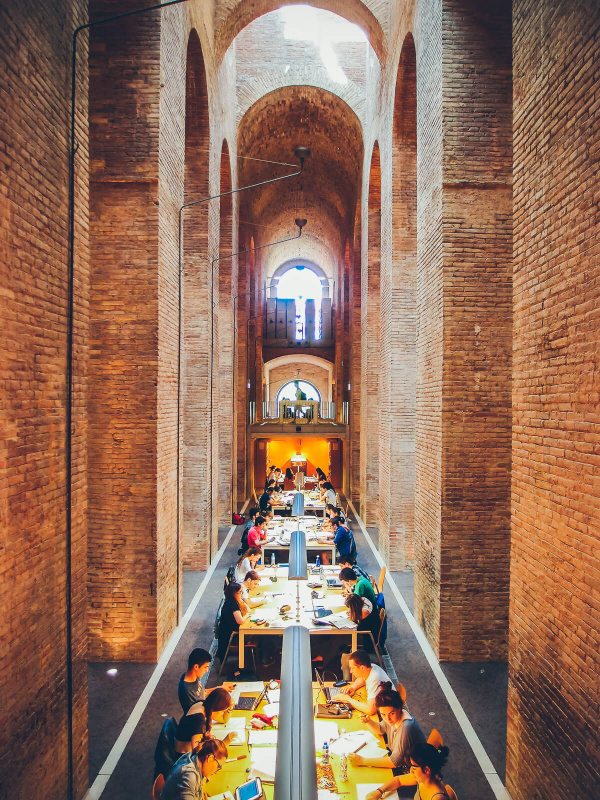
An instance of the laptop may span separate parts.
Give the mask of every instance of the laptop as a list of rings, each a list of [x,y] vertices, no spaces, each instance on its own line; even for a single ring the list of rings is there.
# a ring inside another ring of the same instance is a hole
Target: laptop
[[[315,667],[315,673],[320,689],[322,692],[328,705],[338,704],[343,711],[350,710],[348,705],[341,701],[333,700],[334,697],[339,694],[339,687],[326,687],[321,675]]]
[[[268,685],[265,685],[262,692],[257,697],[245,696],[239,698],[235,706],[235,710],[255,711],[258,707],[267,693]]]
[[[330,588],[342,588],[343,584],[342,583],[339,579],[338,577],[328,577],[327,579],[326,577],[327,587]]]

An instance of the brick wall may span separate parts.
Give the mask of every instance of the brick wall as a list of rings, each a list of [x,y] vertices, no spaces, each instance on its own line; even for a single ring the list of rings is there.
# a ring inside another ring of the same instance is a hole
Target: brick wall
[[[377,525],[379,508],[380,406],[380,322],[381,318],[380,297],[381,229],[381,180],[379,146],[375,143],[371,157],[368,183],[364,191],[368,193],[368,218],[363,223],[363,241],[361,265],[361,338],[362,347],[360,454],[360,486],[361,490],[360,513],[366,525]]]
[[[510,450],[511,284],[510,20],[507,2],[489,4],[484,13],[474,4],[446,2],[439,23],[445,31],[442,46],[441,31],[417,42],[417,95],[423,92],[436,99],[418,112],[419,162],[418,276],[417,295],[418,308],[417,469],[416,520],[418,543],[415,582],[416,614],[442,660],[498,660],[506,657],[509,533],[508,527]]]
[[[148,14],[93,29],[90,42],[90,139],[91,319],[89,477],[90,482],[88,608],[91,659],[154,661],[177,621],[176,477],[177,210],[181,201],[184,57],[181,9],[164,16],[164,27],[156,14]],[[104,1],[95,5],[94,12],[103,16],[124,8]]]
[[[66,1],[49,4],[30,1],[3,3],[0,9],[2,36],[0,57],[0,274],[2,349],[0,353],[0,390],[2,394],[0,457],[0,551],[1,639],[0,684],[3,723],[0,734],[0,797],[66,797],[68,781],[67,624],[66,567],[66,484],[65,453],[67,321],[68,151],[71,39],[73,29],[86,21],[87,3]],[[80,797],[87,785],[87,702],[85,604],[86,538],[86,417],[85,410],[88,307],[87,178],[87,39],[83,34],[79,45],[77,106],[76,211],[73,429],[72,470],[72,576],[71,599],[73,702],[73,752],[75,796]]]
[[[514,800],[537,797],[597,797],[600,790],[600,741],[598,729],[600,628],[598,606],[600,491],[598,465],[599,406],[597,369],[600,332],[598,194],[600,14],[597,3],[516,0],[513,10],[514,42],[514,376],[513,481],[507,785]]]
[[[278,393],[287,381],[300,380],[304,380],[312,383],[319,392],[323,402],[328,402],[331,392],[331,381],[329,371],[325,368],[312,364],[307,364],[300,361],[292,364],[287,364],[272,368],[269,373],[269,381],[270,387],[269,391],[270,401],[275,403]]]

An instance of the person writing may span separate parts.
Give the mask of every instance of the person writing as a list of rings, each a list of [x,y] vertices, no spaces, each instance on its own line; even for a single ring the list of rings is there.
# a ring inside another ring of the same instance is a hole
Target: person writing
[[[272,496],[274,493],[274,489],[270,485],[261,496],[259,500],[259,505],[261,513],[263,512],[272,510]]]
[[[260,547],[253,546],[255,547],[249,547],[239,558],[235,568],[234,575],[235,581],[240,584],[245,578],[248,572],[253,571],[258,571],[264,569],[264,566],[258,564],[262,555],[262,551]]]
[[[242,588],[242,599],[247,609],[250,610],[263,604],[267,600],[263,597],[250,598],[250,592],[254,591],[259,586],[260,578],[256,571],[250,570],[246,575],[241,584]]]
[[[227,747],[222,741],[210,738],[202,740],[195,752],[189,752],[177,760],[167,778],[160,796],[162,800],[200,800],[203,796],[203,787],[204,781],[222,769],[225,764],[228,754]]]
[[[218,629],[218,644],[217,655],[222,664],[224,659],[230,639],[232,633],[238,631],[241,624],[249,618],[251,612],[246,606],[242,598],[242,587],[240,583],[232,582],[225,588],[224,595],[225,599],[221,611]]]
[[[381,625],[381,621],[378,608],[372,604],[368,598],[359,596],[355,594],[351,594],[345,599],[345,604],[348,609],[348,618],[357,625],[357,632],[371,633],[373,640],[369,637],[366,638],[366,644],[367,650],[373,651],[373,641],[377,643]]]
[[[335,505],[336,499],[336,494],[335,490],[333,486],[329,481],[325,481],[322,485],[321,490],[321,495],[320,500],[328,504]]]
[[[368,573],[363,569],[356,564],[353,564],[349,561],[341,558],[336,562],[340,568],[340,570],[346,568],[352,569],[355,573],[357,577],[362,577],[370,581]]]
[[[189,752],[197,747],[205,736],[210,735],[212,723],[226,724],[231,716],[235,704],[229,692],[221,687],[214,689],[204,701],[195,704],[183,715],[178,724],[175,735],[174,749],[177,755]],[[229,733],[223,741],[225,745],[229,744],[234,735]]]
[[[408,754],[409,773],[396,776],[373,791],[366,795],[366,800],[379,800],[387,793],[396,790],[402,796],[413,797],[412,792],[416,784],[417,790],[414,796],[414,800],[448,800],[449,796],[442,778],[442,768],[446,763],[449,752],[448,748],[443,746],[438,749],[433,745],[426,742],[418,742],[411,747]]]
[[[372,665],[369,654],[364,650],[357,650],[349,655],[349,667],[351,675],[354,679],[353,683],[342,688],[339,694],[334,697],[334,701],[345,703],[366,715],[373,715],[376,711],[376,698],[381,689],[381,683],[391,682],[386,672],[377,665]],[[367,701],[360,701],[352,696],[364,685],[367,693]]]
[[[353,766],[375,767],[393,769],[396,775],[408,775],[410,771],[410,751],[416,745],[425,743],[425,737],[421,728],[414,718],[404,707],[404,703],[400,694],[392,686],[391,682],[381,684],[380,691],[375,699],[375,706],[380,715],[381,721],[373,720],[363,715],[362,720],[370,731],[376,735],[385,735],[389,752],[384,756],[374,758],[362,757],[357,754],[347,757]],[[378,800],[380,790],[376,790],[378,796],[373,800]]]
[[[266,519],[262,516],[258,515],[255,520],[255,525],[250,530],[248,534],[248,543],[249,547],[260,547],[267,540],[266,525]]]

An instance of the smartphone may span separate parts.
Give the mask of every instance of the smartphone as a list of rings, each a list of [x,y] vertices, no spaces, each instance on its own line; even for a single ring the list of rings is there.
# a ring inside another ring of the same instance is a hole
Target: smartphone
[[[335,688],[336,687],[342,687],[348,685],[348,681],[342,680],[333,684]]]

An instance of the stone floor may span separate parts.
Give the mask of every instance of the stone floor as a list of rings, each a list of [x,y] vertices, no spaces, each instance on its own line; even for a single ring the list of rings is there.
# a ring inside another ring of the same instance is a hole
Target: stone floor
[[[165,716],[180,716],[176,687],[190,651],[195,647],[210,647],[213,637],[214,618],[221,597],[224,575],[228,566],[237,559],[239,536],[236,530],[222,557],[120,759],[102,794],[103,800],[150,800],[154,750],[158,734]],[[494,795],[394,595],[388,590],[385,595],[388,614],[388,650],[399,680],[406,686],[410,708],[427,735],[433,726],[441,732],[451,754],[443,776],[454,788],[460,800],[492,800]],[[132,664],[94,663],[89,665],[89,761],[90,785],[94,780],[129,716],[154,669],[154,664]],[[442,668],[500,777],[505,778],[507,665],[503,663],[443,664]],[[356,540],[360,565],[376,577],[379,573],[379,567],[356,522],[350,521]],[[204,572],[184,572],[184,613],[204,577]],[[413,601],[412,572],[392,573],[402,596],[411,609]],[[217,682],[216,669],[209,675],[209,686]],[[112,666],[118,669],[117,675],[110,677],[107,672]],[[224,540],[229,530],[220,530],[220,542]],[[372,538],[376,541],[376,531],[368,531]]]

